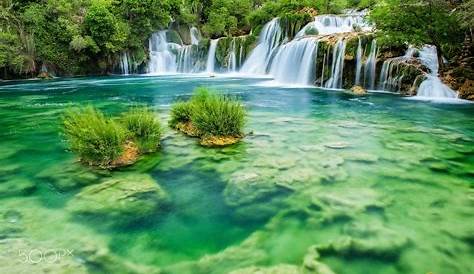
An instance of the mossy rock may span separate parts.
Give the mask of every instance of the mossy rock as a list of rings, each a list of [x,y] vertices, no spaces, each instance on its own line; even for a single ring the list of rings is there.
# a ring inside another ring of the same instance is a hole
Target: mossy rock
[[[108,179],[99,184],[86,187],[71,200],[67,205],[67,209],[74,214],[87,215],[94,215],[114,218],[139,219],[152,215],[166,207],[168,203],[168,197],[164,190],[148,175],[136,174],[118,174],[116,178]]]

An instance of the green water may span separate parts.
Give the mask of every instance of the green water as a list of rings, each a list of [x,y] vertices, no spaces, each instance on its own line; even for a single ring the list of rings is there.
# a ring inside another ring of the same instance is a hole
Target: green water
[[[0,86],[0,273],[40,272],[46,269],[53,273],[153,273],[226,273],[241,269],[241,273],[253,273],[252,265],[270,271],[314,273],[307,266],[309,261],[325,264],[335,273],[363,274],[372,273],[474,273],[474,107],[470,104],[443,104],[410,100],[387,94],[372,94],[367,97],[355,98],[338,91],[266,87],[259,85],[260,81],[224,78],[172,77],[133,77],[129,78],[90,78],[36,82],[8,83]],[[116,114],[137,103],[151,105],[164,123],[168,119],[170,104],[180,98],[187,98],[197,86],[209,86],[238,96],[245,104],[249,114],[245,132],[253,132],[238,145],[221,149],[201,148],[195,141],[166,128],[160,152],[143,158],[135,166],[112,172],[96,171],[78,164],[61,137],[59,118],[66,107],[91,103],[110,114]],[[109,178],[148,174],[168,193],[171,202],[169,207],[137,221],[76,216],[65,209],[85,185],[97,184]],[[19,248],[74,249],[73,258],[64,258],[53,265],[16,262]],[[79,267],[65,270],[65,262],[74,262]],[[320,258],[311,255],[316,248]]]

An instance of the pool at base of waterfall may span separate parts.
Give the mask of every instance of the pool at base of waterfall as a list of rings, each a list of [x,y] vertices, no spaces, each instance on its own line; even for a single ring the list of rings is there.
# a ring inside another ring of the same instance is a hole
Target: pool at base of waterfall
[[[446,104],[404,99],[393,94],[373,93],[360,97],[340,91],[315,88],[289,88],[261,85],[268,79],[242,79],[230,77],[178,76],[145,77],[144,76],[61,79],[2,83],[0,89],[0,273],[40,272],[99,273],[337,273],[351,274],[473,273],[473,238],[474,110],[470,104]],[[93,105],[109,115],[116,115],[138,104],[148,105],[155,111],[164,128],[160,151],[142,158],[136,165],[113,171],[100,171],[81,165],[74,154],[69,152],[61,134],[61,114],[71,106]],[[167,127],[171,104],[189,98],[195,87],[206,86],[242,100],[248,113],[245,131],[248,135],[238,144],[223,148],[207,148]]]

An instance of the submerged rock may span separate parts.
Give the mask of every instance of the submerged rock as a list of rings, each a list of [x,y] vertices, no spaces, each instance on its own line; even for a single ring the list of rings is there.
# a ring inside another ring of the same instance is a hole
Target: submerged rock
[[[67,209],[75,214],[90,215],[96,215],[116,218],[139,219],[151,215],[165,206],[168,202],[166,193],[150,176],[144,175],[122,175],[121,173],[120,177],[109,179],[99,184],[86,187],[69,202]]]
[[[13,177],[13,176],[3,181],[0,180],[0,197],[21,196],[25,196],[31,194],[36,188],[36,184],[28,179],[23,177]]]
[[[66,191],[84,186],[90,185],[99,182],[99,177],[95,174],[75,164],[74,163],[62,165],[60,164],[51,166],[43,170],[35,176],[40,179],[51,185],[55,188],[60,191]]]
[[[351,93],[355,95],[365,95],[367,94],[367,90],[360,86],[356,86],[358,85],[351,87]]]
[[[363,256],[368,256],[383,259],[394,259],[399,257],[403,249],[407,246],[409,241],[407,237],[398,233],[394,230],[388,228],[378,223],[350,223],[345,229],[346,235],[328,244],[319,245],[315,248],[322,254],[325,254],[346,256],[352,256],[356,255]]]

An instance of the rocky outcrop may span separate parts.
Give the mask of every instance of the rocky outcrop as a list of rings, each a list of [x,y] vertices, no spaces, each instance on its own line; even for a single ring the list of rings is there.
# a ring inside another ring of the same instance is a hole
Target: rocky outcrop
[[[163,210],[168,203],[167,195],[163,189],[150,177],[146,175],[131,175],[121,174],[116,178],[108,179],[101,183],[83,188],[67,205],[67,209],[75,214],[84,215],[92,215],[106,217],[117,220],[125,219],[125,221],[145,218]]]

